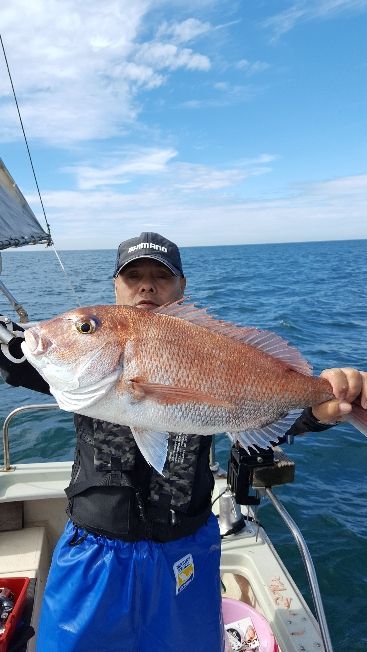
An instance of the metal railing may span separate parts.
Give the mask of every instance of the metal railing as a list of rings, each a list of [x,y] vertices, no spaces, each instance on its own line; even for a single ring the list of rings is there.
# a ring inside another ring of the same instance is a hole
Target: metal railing
[[[278,512],[282,519],[289,529],[296,542],[303,560],[306,572],[309,582],[317,619],[320,630],[320,634],[325,648],[325,652],[333,652],[333,650],[319,587],[314,565],[306,543],[302,534],[298,527],[284,506],[274,494],[271,489],[267,488],[264,491],[274,507]]]
[[[3,425],[3,467],[0,467],[0,472],[6,472],[14,470],[15,467],[11,467],[10,462],[9,435],[9,427],[10,423],[14,417],[21,413],[28,411],[35,410],[47,410],[52,409],[59,408],[57,403],[47,403],[43,404],[32,404],[24,406],[19,407],[13,410],[6,418]]]

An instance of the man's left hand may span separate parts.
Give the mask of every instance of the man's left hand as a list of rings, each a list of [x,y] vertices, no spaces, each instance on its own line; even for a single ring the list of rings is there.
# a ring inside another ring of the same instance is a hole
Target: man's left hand
[[[367,409],[367,373],[353,368],[331,368],[323,371],[320,376],[328,380],[332,387],[335,398],[312,408],[312,412],[316,419],[325,424],[336,422],[340,420],[352,411],[352,402],[359,397],[362,408]]]

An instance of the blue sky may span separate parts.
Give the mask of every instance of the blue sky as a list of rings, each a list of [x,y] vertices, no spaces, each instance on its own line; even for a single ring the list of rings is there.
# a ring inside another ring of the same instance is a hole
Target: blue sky
[[[367,0],[107,0],[13,0],[0,6],[1,31],[51,230],[57,249],[114,248],[121,240],[147,230],[159,231],[183,246],[367,238]],[[42,224],[43,219],[3,59],[0,63],[0,155]]]

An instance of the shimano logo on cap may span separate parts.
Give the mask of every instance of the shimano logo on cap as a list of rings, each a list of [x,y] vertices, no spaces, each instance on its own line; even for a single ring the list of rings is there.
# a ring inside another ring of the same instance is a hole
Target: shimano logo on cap
[[[161,251],[167,253],[167,249],[166,247],[155,244],[154,243],[142,242],[137,245],[129,247],[128,252],[129,253],[131,253],[137,250],[146,249],[153,249],[159,251]]]
[[[121,242],[118,248],[114,276],[115,279],[124,267],[132,261],[143,257],[156,259],[162,264],[167,266],[171,271],[175,275],[184,277],[183,272],[179,249],[176,244],[157,233],[151,232],[143,232],[137,237]]]

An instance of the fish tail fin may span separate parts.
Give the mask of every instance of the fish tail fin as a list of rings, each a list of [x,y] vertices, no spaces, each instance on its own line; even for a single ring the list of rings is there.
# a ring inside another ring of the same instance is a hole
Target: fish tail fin
[[[345,417],[345,421],[351,424],[359,431],[367,437],[367,410],[362,408],[360,405],[353,403],[352,412]]]

